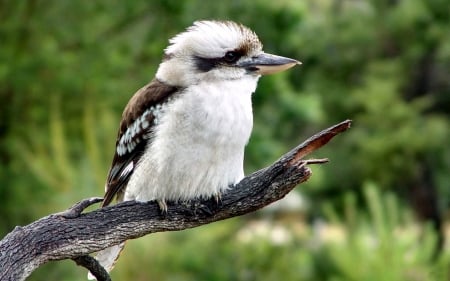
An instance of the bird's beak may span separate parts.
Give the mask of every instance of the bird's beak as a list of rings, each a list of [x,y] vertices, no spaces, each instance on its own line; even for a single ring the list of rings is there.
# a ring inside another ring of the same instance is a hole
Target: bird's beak
[[[255,73],[262,75],[266,75],[275,73],[283,71],[288,69],[298,64],[302,63],[294,59],[265,53],[263,53],[243,61],[239,63],[239,66],[243,67],[250,72]]]

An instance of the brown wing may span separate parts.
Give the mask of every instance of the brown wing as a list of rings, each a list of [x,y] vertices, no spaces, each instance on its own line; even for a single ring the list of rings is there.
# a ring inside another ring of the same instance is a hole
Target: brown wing
[[[150,136],[153,133],[155,117],[154,113],[158,110],[174,95],[182,91],[180,87],[172,86],[163,83],[155,79],[136,92],[127,105],[123,113],[117,139],[115,152],[110,170],[108,175],[105,189],[106,191],[102,206],[108,206],[116,195],[118,199],[122,199],[124,190],[132,174],[137,163],[145,150],[146,147],[151,140]]]

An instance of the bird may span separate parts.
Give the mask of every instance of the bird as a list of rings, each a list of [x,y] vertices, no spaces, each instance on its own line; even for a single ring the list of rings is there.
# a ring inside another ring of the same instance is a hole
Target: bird
[[[177,202],[195,199],[219,198],[227,189],[232,188],[244,177],[243,161],[245,147],[249,140],[253,125],[252,96],[256,89],[259,78],[263,75],[281,72],[301,63],[297,60],[263,52],[262,44],[255,32],[243,25],[232,21],[202,20],[195,22],[185,30],[170,39],[154,78],[131,97],[122,114],[113,158],[105,186],[105,193],[102,207],[108,206],[116,196],[118,202],[131,200],[147,202],[156,199],[162,212],[167,212],[167,201]],[[109,273],[113,267],[124,245],[122,243],[98,252],[96,258]]]

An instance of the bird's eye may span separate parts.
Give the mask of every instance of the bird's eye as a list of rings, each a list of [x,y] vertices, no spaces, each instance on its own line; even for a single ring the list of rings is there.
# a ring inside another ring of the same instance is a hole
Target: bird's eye
[[[235,63],[238,59],[239,61],[240,55],[238,52],[234,51],[228,51],[223,58],[227,63]]]

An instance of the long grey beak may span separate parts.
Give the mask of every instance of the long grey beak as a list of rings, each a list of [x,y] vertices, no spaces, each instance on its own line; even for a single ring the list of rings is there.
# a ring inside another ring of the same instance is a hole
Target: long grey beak
[[[262,53],[262,54],[255,56],[251,58],[238,63],[239,66],[244,67],[247,71],[252,72],[263,75],[271,74],[283,71],[288,69],[298,64],[302,64],[297,60],[285,57],[273,55],[272,54]]]

